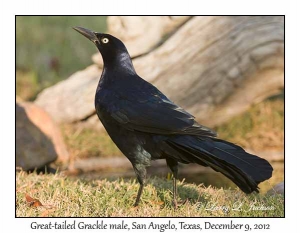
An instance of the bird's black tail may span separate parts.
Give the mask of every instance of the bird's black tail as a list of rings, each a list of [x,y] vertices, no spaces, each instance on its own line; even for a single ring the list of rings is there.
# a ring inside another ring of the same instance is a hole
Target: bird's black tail
[[[176,152],[173,156],[176,156],[176,160],[186,163],[197,163],[205,166],[209,166],[216,171],[220,172],[231,180],[245,193],[250,193],[254,191],[258,192],[258,184],[268,179],[272,176],[273,167],[266,160],[246,152],[240,147],[232,143],[220,139],[208,137],[180,136],[179,137],[171,138],[166,141],[169,146],[173,148]]]

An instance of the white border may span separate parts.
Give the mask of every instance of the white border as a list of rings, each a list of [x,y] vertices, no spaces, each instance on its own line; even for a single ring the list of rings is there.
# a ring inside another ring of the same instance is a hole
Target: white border
[[[14,195],[15,185],[14,156],[15,152],[14,115],[15,106],[13,102],[15,97],[15,86],[14,82],[15,72],[15,42],[14,38],[15,32],[15,14],[67,14],[71,15],[96,14],[110,15],[115,14],[161,14],[165,15],[212,14],[235,14],[239,15],[248,14],[286,14],[286,140],[286,219],[233,219],[234,221],[244,223],[270,223],[272,228],[269,232],[282,232],[288,229],[297,229],[299,209],[297,198],[298,179],[299,163],[299,126],[299,82],[299,45],[300,41],[299,32],[299,1],[278,1],[274,0],[228,1],[194,1],[190,0],[182,1],[157,1],[125,0],[92,1],[88,0],[82,1],[75,0],[71,1],[64,1],[58,0],[44,1],[40,0],[34,1],[26,1],[6,1],[1,3],[1,75],[2,84],[1,89],[1,136],[2,163],[1,170],[1,228],[8,231],[19,230],[23,233],[30,232],[30,223],[35,219],[15,219],[15,204]],[[198,221],[202,222],[210,219],[183,219],[183,221],[194,223]],[[231,220],[219,218],[210,221],[222,223]],[[115,222],[121,219],[104,219],[108,222]],[[138,221],[149,222],[154,219],[138,219]],[[38,219],[39,222],[49,222],[50,219]],[[155,219],[157,223],[166,221],[168,219]],[[97,219],[85,219],[86,223],[95,221]],[[53,221],[63,221],[63,219],[51,219]],[[174,222],[181,219],[173,219]],[[135,219],[126,219],[130,221]]]

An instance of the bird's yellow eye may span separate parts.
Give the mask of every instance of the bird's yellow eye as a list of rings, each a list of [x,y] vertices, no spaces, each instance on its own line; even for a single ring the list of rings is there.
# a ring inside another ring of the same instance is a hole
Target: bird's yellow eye
[[[107,38],[102,38],[101,41],[105,44],[109,42],[109,39]]]

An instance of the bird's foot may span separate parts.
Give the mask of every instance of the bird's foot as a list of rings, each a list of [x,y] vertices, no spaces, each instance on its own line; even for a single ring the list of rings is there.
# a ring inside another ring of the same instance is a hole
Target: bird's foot
[[[189,202],[188,198],[182,201],[173,200],[172,202],[174,209],[178,209],[177,208],[185,205]]]
[[[135,212],[139,212],[140,211],[139,206],[136,206],[132,205],[129,209],[130,211]]]
[[[135,202],[130,209],[133,210],[138,210],[139,206],[139,203]]]
[[[138,207],[139,203],[135,202],[133,206],[134,207]]]
[[[177,210],[178,206],[177,200],[173,200],[172,203],[175,210],[176,208]]]

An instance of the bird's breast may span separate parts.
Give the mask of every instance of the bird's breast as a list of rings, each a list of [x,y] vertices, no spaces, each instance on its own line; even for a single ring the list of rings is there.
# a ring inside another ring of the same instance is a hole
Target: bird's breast
[[[145,133],[133,131],[127,129],[122,125],[121,125],[106,112],[105,109],[99,110],[97,108],[97,114],[104,127],[112,140],[121,151],[131,162],[144,164],[145,166],[149,166],[151,160],[158,159],[162,158],[160,151],[157,151],[153,148],[157,148],[156,144],[157,142],[152,138],[153,136]]]

